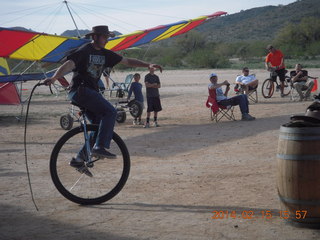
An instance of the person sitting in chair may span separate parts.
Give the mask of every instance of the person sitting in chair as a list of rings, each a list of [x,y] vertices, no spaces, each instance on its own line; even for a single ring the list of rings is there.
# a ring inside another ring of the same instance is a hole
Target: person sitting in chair
[[[227,96],[230,89],[230,83],[226,80],[221,83],[218,83],[218,78],[217,74],[213,73],[211,74],[210,75],[210,82],[212,82],[208,85],[209,91],[216,91],[216,99],[219,105],[224,106],[234,106],[239,105],[242,115],[242,119],[240,120],[246,121],[255,120],[255,117],[251,116],[249,113],[248,100],[247,95],[239,95],[229,98]],[[221,87],[225,85],[226,87],[225,91],[224,93]]]
[[[293,82],[293,85],[297,92],[298,92],[300,99],[298,100],[302,101],[303,99],[307,100],[310,96],[311,91],[314,85],[314,83],[313,81],[309,81],[308,83],[308,73],[306,70],[302,70],[302,65],[300,64],[296,64],[295,69],[295,70],[290,72],[291,81]],[[306,90],[305,95],[303,94],[302,90]]]
[[[248,67],[244,67],[242,70],[242,72],[243,74],[237,77],[236,80],[236,84],[235,89],[238,89],[239,87],[239,86],[243,89],[243,93],[246,94],[248,94],[249,91],[256,89],[258,85],[258,81],[255,76],[256,75],[252,75],[254,74],[249,75],[249,71]]]

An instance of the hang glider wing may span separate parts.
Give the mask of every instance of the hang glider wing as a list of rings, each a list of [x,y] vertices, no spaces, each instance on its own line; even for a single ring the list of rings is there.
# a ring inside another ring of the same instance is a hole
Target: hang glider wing
[[[52,77],[54,73],[54,71],[50,71],[52,72],[42,73],[30,73],[18,74],[4,75],[0,76],[0,83],[14,82],[18,82],[23,81],[23,82],[31,80],[42,80],[48,77]]]
[[[16,86],[14,83],[6,82],[1,82],[0,80],[0,105],[16,105],[20,104],[20,97],[17,90]],[[5,75],[6,75],[10,74],[10,70],[8,65],[6,59],[2,58],[0,58],[0,78]]]
[[[91,41],[87,39],[71,38],[34,32],[22,31],[5,28],[0,28],[0,57],[17,59],[34,61],[53,62],[60,62],[71,51]],[[210,19],[226,14],[226,12],[219,11],[213,14],[199,17],[194,19],[182,21],[176,23],[160,26],[153,28],[115,37],[110,39],[105,48],[115,51],[122,50],[131,47],[135,47],[140,45],[165,39],[185,33]]]
[[[0,28],[0,57],[17,59],[34,61],[55,62],[59,62],[69,52],[75,49],[84,44],[90,41],[86,39],[71,38],[63,37],[41,33],[22,31],[4,28]]]
[[[122,35],[118,36],[114,38],[110,39],[105,48],[115,51],[123,50],[127,48],[134,47],[145,44],[150,42],[154,42],[183,34],[211,19],[213,19],[228,13],[220,11],[213,14],[199,17],[194,19],[182,21],[166,25],[162,25],[157,27],[145,30],[134,32],[130,34]]]

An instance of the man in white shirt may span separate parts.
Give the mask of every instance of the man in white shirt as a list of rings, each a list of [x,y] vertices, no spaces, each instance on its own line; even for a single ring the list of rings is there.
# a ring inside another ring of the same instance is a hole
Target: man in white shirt
[[[256,79],[255,75],[249,75],[249,71],[248,67],[244,67],[242,70],[243,75],[238,76],[236,79],[236,87],[240,85],[242,88],[244,92],[244,94],[247,94],[249,91],[254,89],[257,88],[258,84],[258,80]]]

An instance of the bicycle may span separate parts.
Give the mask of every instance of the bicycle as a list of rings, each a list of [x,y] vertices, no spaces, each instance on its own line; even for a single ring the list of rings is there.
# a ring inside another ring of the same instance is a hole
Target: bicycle
[[[271,98],[273,95],[275,88],[275,84],[276,86],[276,91],[279,91],[281,87],[281,86],[277,81],[277,77],[276,80],[273,80],[273,77],[275,77],[279,75],[274,71],[276,70],[275,68],[271,68],[270,71],[270,77],[265,80],[262,85],[262,94],[264,98]],[[291,79],[290,77],[286,75],[285,77],[283,94],[282,97],[286,96],[290,94],[291,88],[290,83]],[[287,71],[286,72],[287,74]]]
[[[87,123],[86,109],[83,108],[74,103],[71,104],[80,107],[80,121],[81,125],[65,133],[56,143],[52,151],[50,159],[50,172],[52,180],[56,188],[64,197],[73,202],[83,205],[99,204],[108,201],[117,195],[123,188],[128,178],[130,170],[130,156],[127,148],[121,137],[114,132],[110,147],[110,151],[117,155],[117,159],[105,159],[95,158],[91,156],[91,151],[98,133],[99,126]],[[83,149],[84,163],[83,167],[76,169],[68,165],[73,156],[74,157],[81,148]],[[87,170],[92,171],[92,176],[85,175]]]

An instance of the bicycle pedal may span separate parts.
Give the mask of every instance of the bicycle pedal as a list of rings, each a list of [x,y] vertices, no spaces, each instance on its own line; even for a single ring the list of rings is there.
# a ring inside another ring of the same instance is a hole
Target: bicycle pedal
[[[84,174],[90,177],[93,177],[92,173],[90,172],[86,166],[82,166],[84,167],[76,168],[76,169],[79,173]]]

